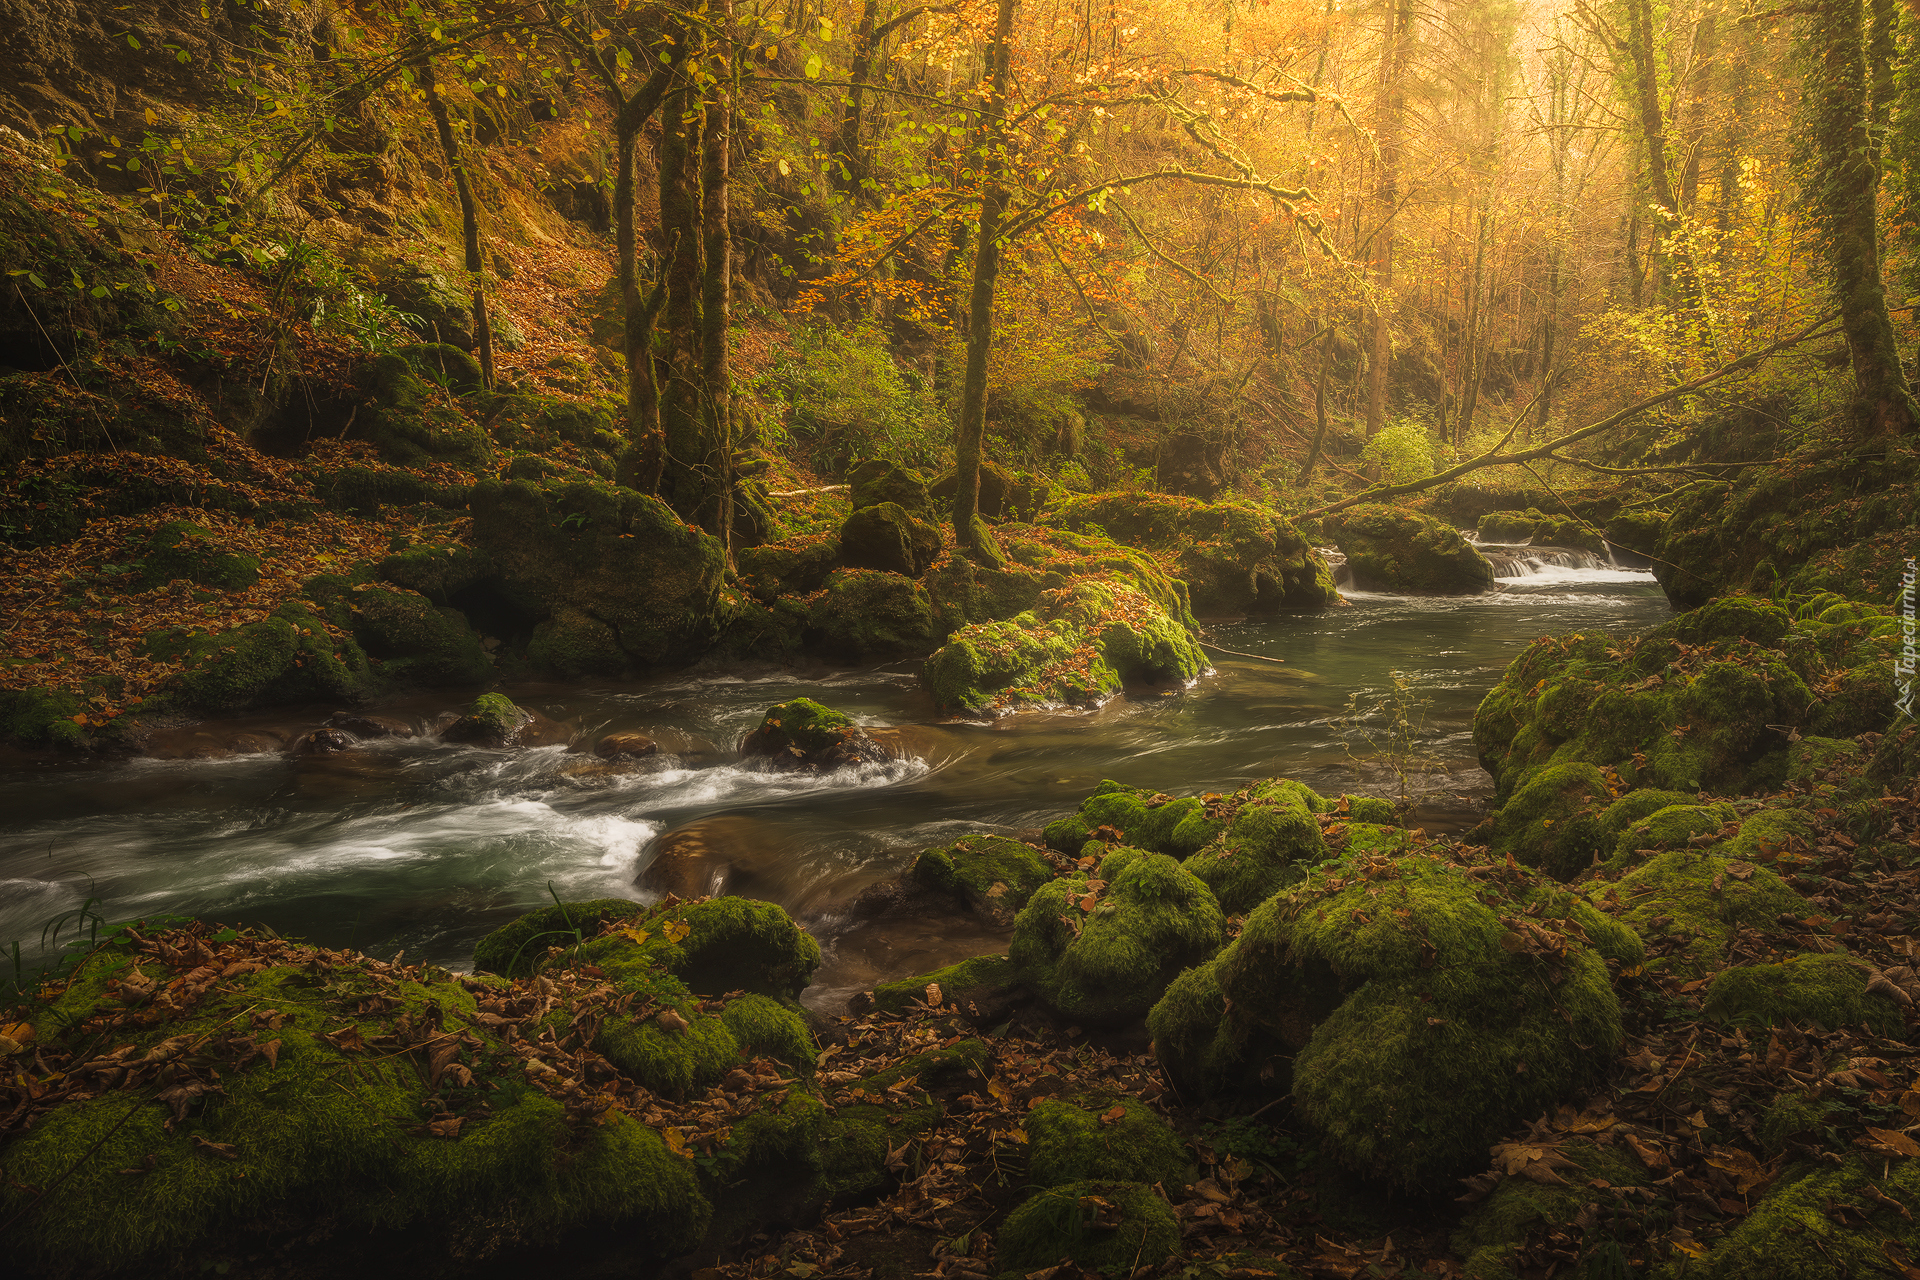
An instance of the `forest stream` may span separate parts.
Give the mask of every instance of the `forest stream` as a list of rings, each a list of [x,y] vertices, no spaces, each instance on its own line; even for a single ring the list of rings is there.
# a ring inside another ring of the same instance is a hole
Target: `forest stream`
[[[846,927],[835,910],[870,883],[906,870],[919,850],[975,831],[1025,834],[1068,811],[1104,777],[1180,794],[1231,790],[1257,777],[1290,776],[1318,790],[1414,799],[1412,825],[1457,832],[1477,821],[1491,785],[1471,746],[1472,713],[1510,660],[1535,637],[1587,630],[1640,633],[1671,615],[1650,572],[1612,567],[1581,551],[1487,547],[1500,586],[1484,596],[1414,597],[1347,591],[1351,607],[1210,626],[1214,672],[1162,697],[1119,697],[1095,712],[1025,713],[982,723],[938,717],[910,662],[856,670],[708,666],[639,683],[513,685],[503,691],[578,732],[577,749],[557,745],[504,752],[417,737],[371,740],[342,755],[39,763],[0,774],[0,943],[19,941],[21,962],[33,968],[47,921],[86,903],[111,920],[172,913],[267,926],[287,935],[466,970],[479,937],[552,900],[647,896],[635,881],[663,847],[702,853],[730,892],[777,901],[821,936],[827,957],[804,1002],[837,1013],[850,993],[1006,945],[973,918]],[[734,746],[771,705],[805,695],[873,726],[901,726],[902,760],[818,775],[766,772],[740,764]],[[621,773],[584,751],[600,734],[645,731],[663,753]],[[1395,669],[1404,674],[1417,744],[1396,768],[1383,709]],[[250,728],[305,731],[329,712],[314,710],[204,726],[230,739]],[[446,696],[423,695],[372,710],[421,724],[452,705]]]

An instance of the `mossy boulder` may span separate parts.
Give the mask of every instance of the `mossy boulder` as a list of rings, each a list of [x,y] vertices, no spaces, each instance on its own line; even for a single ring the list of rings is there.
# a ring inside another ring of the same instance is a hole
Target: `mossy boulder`
[[[922,677],[942,710],[980,712],[1049,705],[1094,706],[1127,685],[1165,685],[1192,681],[1209,666],[1186,626],[1170,617],[1143,593],[1126,586],[1087,581],[1045,592],[1034,610],[1005,621],[974,624],[955,633],[927,662]]]
[[[1642,1186],[1650,1179],[1644,1168],[1615,1148],[1580,1140],[1553,1145],[1548,1168],[1556,1182],[1521,1176],[1504,1176],[1488,1197],[1471,1208],[1451,1238],[1452,1249],[1465,1260],[1464,1273],[1471,1280],[1510,1280],[1515,1274],[1511,1264],[1514,1247],[1540,1226],[1559,1226],[1574,1219],[1593,1198],[1593,1179],[1618,1188]]]
[[[1028,1133],[1029,1175],[1035,1185],[1046,1187],[1091,1180],[1171,1184],[1177,1186],[1187,1174],[1193,1161],[1165,1119],[1136,1099],[1099,1097],[1074,1101],[1047,1099],[1030,1108],[1024,1127]]]
[[[977,510],[984,519],[998,520],[1007,514],[1016,483],[1010,473],[992,462],[982,462],[978,469]],[[957,471],[947,471],[931,481],[928,487],[929,497],[936,512],[950,513],[958,485]]]
[[[351,638],[335,638],[325,619],[297,601],[278,607],[270,617],[213,635],[176,628],[150,634],[143,643],[153,657],[179,659],[183,665],[158,697],[150,697],[142,711],[149,714],[176,708],[207,712],[232,712],[252,707],[307,702],[355,702],[368,694],[373,683],[366,655]]]
[[[75,718],[87,714],[88,702],[81,694],[68,690],[0,690],[0,741],[30,748],[46,747],[64,751],[84,751],[91,741],[88,729]]]
[[[887,758],[883,749],[848,716],[804,697],[770,707],[757,727],[742,738],[740,749],[743,758],[765,762],[769,767],[820,772],[851,765],[880,762]]]
[[[1180,1227],[1169,1204],[1143,1182],[1084,1181],[1049,1188],[1028,1199],[1010,1213],[996,1236],[997,1258],[1005,1274],[1022,1274],[1068,1261],[1096,1274],[1125,1277],[1140,1268],[1156,1267],[1180,1251]]]
[[[611,486],[583,482],[553,485],[488,482],[475,486],[472,498],[474,544],[493,563],[498,590],[507,603],[540,621],[527,652],[536,667],[560,675],[609,675],[685,660],[703,651],[720,632],[725,554],[718,541],[684,522],[660,499]]]
[[[469,546],[426,542],[414,545],[389,555],[378,563],[375,569],[380,580],[406,590],[419,593],[437,605],[450,606],[455,597],[492,576],[495,570],[487,556]]]
[[[916,518],[898,503],[884,502],[857,508],[842,525],[839,536],[840,554],[843,563],[852,568],[876,570],[918,579],[931,565],[942,549],[940,533],[934,526]]]
[[[1457,595],[1482,593],[1494,587],[1492,565],[1451,526],[1428,515],[1377,504],[1362,504],[1323,518],[1324,532],[1347,557],[1347,566],[1357,588],[1403,594]]]
[[[332,954],[202,928],[192,937],[175,931],[169,943],[216,965],[244,964],[248,971],[188,993],[178,981],[164,1013],[116,1031],[117,1063],[164,1074],[152,1089],[119,1090],[109,1069],[90,1096],[62,1103],[0,1150],[0,1210],[11,1220],[12,1261],[31,1269],[157,1273],[182,1251],[214,1258],[261,1221],[363,1232],[402,1230],[451,1242],[492,1229],[504,1214],[541,1235],[588,1227],[619,1231],[640,1256],[676,1256],[699,1242],[712,1211],[691,1158],[671,1151],[659,1132],[619,1109],[584,1124],[527,1069],[525,1059],[479,1005],[514,994],[484,981],[419,970],[374,973]],[[81,1023],[119,1013],[132,983],[167,983],[191,970],[112,944],[87,960],[35,1024],[39,1044],[81,1048]],[[458,1054],[430,1069],[424,1049],[395,1048],[435,1037],[435,1026],[457,1035]]]
[[[1171,618],[1185,625],[1194,626],[1186,584],[1168,571],[1152,552],[1120,544],[1108,537],[1076,533],[1060,527],[1011,524],[995,530],[1006,562],[998,567],[983,566],[957,554],[942,558],[926,576],[926,585],[933,599],[938,633],[946,637],[970,624],[1006,620],[1037,609],[1044,594],[1090,580],[1124,586],[1143,594]]]
[[[1488,826],[1488,846],[1495,855],[1510,855],[1525,865],[1539,867],[1559,881],[1572,880],[1589,867],[1603,850],[1610,852],[1601,818],[1613,799],[1608,780],[1598,767],[1577,760],[1540,769],[1495,813]]]
[[[1793,956],[1780,963],[1731,967],[1716,974],[1707,988],[1704,1010],[1706,1017],[1731,1024],[1760,1028],[1816,1025],[1827,1031],[1864,1025],[1878,1035],[1898,1036],[1905,1022],[1900,1009],[1890,997],[1867,991],[1871,967],[1847,954],[1816,954]]]
[[[389,683],[427,686],[483,683],[493,677],[493,662],[463,615],[452,608],[437,606],[421,594],[370,587],[352,592],[354,638],[378,665],[380,676]]]
[[[964,1008],[971,1000],[990,999],[1020,984],[1018,968],[1005,955],[988,955],[970,958],[925,974],[895,980],[876,986],[871,993],[874,1008],[884,1012],[900,1012],[915,1002],[925,1002],[929,984],[939,987],[943,1005],[950,1001]]]
[[[1305,786],[1279,787],[1274,780],[1245,789],[1222,806],[1226,828],[1181,864],[1209,887],[1223,910],[1232,916],[1246,913],[1304,874],[1305,868],[1327,858],[1328,850],[1314,806],[1325,803]]]
[[[1063,1017],[1087,1023],[1113,1025],[1144,1015],[1179,972],[1208,958],[1224,942],[1224,917],[1206,886],[1167,856],[1123,847],[1107,854],[1096,870],[1050,881],[1036,890],[1017,918],[1008,954],[1024,982]]]
[[[910,874],[917,883],[957,896],[970,910],[996,927],[1012,928],[1016,914],[1039,887],[1053,878],[1053,869],[1040,852],[1027,844],[1007,837],[984,835],[965,837],[951,845],[922,851]]]
[[[1614,839],[1608,864],[1609,870],[1621,870],[1669,849],[1693,847],[1700,838],[1713,836],[1738,818],[1732,805],[1721,803],[1698,804],[1690,801],[1658,807],[1645,816],[1629,823]],[[1666,798],[1678,793],[1656,791],[1651,793],[1655,798]]]
[[[1355,858],[1309,871],[1304,881],[1271,897],[1248,917],[1240,935],[1203,976],[1184,978],[1148,1018],[1163,1063],[1190,1096],[1245,1082],[1249,1050],[1276,1044],[1295,1051],[1291,1088],[1298,1114],[1321,1131],[1328,1149],[1351,1167],[1405,1186],[1432,1186],[1477,1165],[1499,1135],[1564,1098],[1604,1063],[1621,1037],[1620,1012],[1605,962],[1638,963],[1644,955],[1638,938],[1581,898],[1526,870],[1493,863],[1478,874],[1430,854]]]
[[[164,523],[149,536],[140,552],[138,586],[145,590],[180,578],[220,590],[237,591],[253,586],[259,579],[260,561],[257,557],[227,550],[212,531],[190,521],[180,520]]]
[[[1043,834],[1048,846],[1075,858],[1082,856],[1091,840],[1097,852],[1103,852],[1107,841],[1183,858],[1194,854],[1225,831],[1226,821],[1210,814],[1208,802],[1200,797],[1178,797],[1105,779],[1073,814],[1047,825]],[[1095,835],[1102,828],[1109,828],[1109,834]]]
[[[1843,740],[1888,727],[1894,713],[1893,655],[1896,641],[1887,620],[1823,622],[1768,601],[1732,596],[1680,617],[1635,640],[1588,633],[1541,638],[1516,658],[1476,712],[1473,740],[1503,802],[1534,770],[1551,763],[1578,761],[1614,768],[1627,787],[1724,794],[1780,786],[1791,763],[1786,749],[1791,732]]]
[[[1503,511],[1489,513],[1480,518],[1477,533],[1482,542],[1501,544],[1526,544],[1578,549],[1601,555],[1605,554],[1605,540],[1601,533],[1575,517],[1547,515],[1536,508],[1528,508],[1525,512]]]
[[[770,604],[781,595],[807,595],[820,589],[839,562],[840,546],[837,534],[814,533],[736,550],[736,562],[742,584],[760,601]]]
[[[1319,609],[1339,602],[1329,569],[1304,536],[1279,513],[1252,503],[1227,501],[1210,503],[1198,499],[1138,491],[1071,497],[1047,511],[1045,522],[1080,533],[1102,535],[1123,543],[1177,557],[1177,575],[1187,584],[1192,609],[1205,616],[1273,613],[1286,610]]]
[[[373,443],[385,460],[401,467],[425,467],[443,463],[474,472],[485,469],[493,459],[492,447],[482,426],[464,414],[455,395],[423,379],[418,367],[401,354],[384,354],[367,363],[357,382],[362,405],[353,422],[353,435]]]
[[[485,693],[477,697],[458,718],[444,728],[439,735],[443,740],[496,748],[506,748],[517,744],[523,731],[535,719],[531,713],[513,703],[507,696],[497,693]]]
[[[1775,1183],[1765,1197],[1701,1258],[1676,1257],[1665,1273],[1675,1280],[1853,1280],[1857,1277],[1888,1274],[1889,1242],[1897,1242],[1905,1255],[1920,1254],[1920,1224],[1892,1208],[1888,1201],[1908,1206],[1920,1200],[1920,1164],[1906,1159],[1890,1166],[1876,1157],[1869,1164],[1888,1175],[1880,1179],[1860,1159],[1849,1159],[1838,1169],[1799,1170]],[[1843,1204],[1857,1212],[1835,1212]]]
[[[856,466],[848,474],[851,490],[851,504],[855,511],[884,504],[898,504],[911,518],[928,522],[937,521],[938,515],[926,479],[918,473],[886,459],[871,459]]]
[[[732,896],[662,908],[622,899],[604,899],[555,905],[531,912],[485,936],[475,947],[474,968],[512,978],[531,974],[548,961],[551,947],[565,950],[604,933],[616,933],[636,950],[622,959],[600,961],[617,980],[620,971],[658,964],[698,995],[738,990],[789,1001],[808,984],[821,959],[819,944],[776,905]],[[635,927],[649,936],[637,941],[622,930]]]
[[[1597,883],[1587,890],[1597,900],[1617,906],[1621,923],[1649,940],[1668,932],[1686,940],[1684,949],[1649,960],[1649,965],[1692,976],[1716,971],[1737,931],[1743,927],[1763,932],[1777,931],[1779,916],[1805,914],[1806,902],[1772,870],[1702,852],[1675,850],[1658,855],[1612,883]]]
[[[811,603],[804,635],[808,647],[834,657],[861,660],[925,654],[935,642],[931,601],[923,586],[900,574],[867,569],[841,568],[829,575],[824,590]]]

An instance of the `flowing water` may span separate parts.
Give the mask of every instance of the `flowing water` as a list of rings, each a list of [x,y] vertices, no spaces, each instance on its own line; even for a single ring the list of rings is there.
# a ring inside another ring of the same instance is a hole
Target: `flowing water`
[[[658,738],[664,754],[626,773],[560,746],[503,752],[416,737],[374,740],[339,756],[254,755],[94,764],[28,764],[0,772],[0,947],[15,939],[33,969],[46,921],[89,900],[109,920],[169,912],[271,926],[285,934],[465,968],[475,939],[518,914],[558,898],[643,897],[635,878],[662,846],[699,850],[729,873],[729,890],[780,902],[823,936],[830,960],[808,1002],[824,1006],[867,984],[1005,945],[966,920],[847,930],[837,907],[865,886],[909,868],[917,850],[972,832],[1028,833],[1072,808],[1104,777],[1178,794],[1231,790],[1251,779],[1285,774],[1323,791],[1415,796],[1418,820],[1433,830],[1469,826],[1491,786],[1470,745],[1471,713],[1510,659],[1535,636],[1585,629],[1644,631],[1669,614],[1651,575],[1550,548],[1492,547],[1501,588],[1482,597],[1414,598],[1347,592],[1353,607],[1210,626],[1211,652],[1216,669],[1185,691],[1115,700],[1094,713],[1030,713],[979,724],[938,717],[908,665],[841,671],[742,666],[688,671],[638,684],[506,686],[509,696],[577,729],[587,745],[606,731],[637,730]],[[771,704],[805,694],[874,726],[901,726],[902,761],[819,777],[764,772],[739,764],[731,748]],[[1396,671],[1416,723],[1413,752],[1382,756]],[[421,723],[448,707],[448,698],[425,696],[379,709]],[[325,708],[256,722],[298,729],[317,724]]]

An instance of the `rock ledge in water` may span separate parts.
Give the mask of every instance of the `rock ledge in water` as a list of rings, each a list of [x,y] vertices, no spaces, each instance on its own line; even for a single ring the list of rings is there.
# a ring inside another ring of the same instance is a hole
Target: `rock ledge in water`
[[[806,698],[798,698],[769,708],[760,726],[744,737],[740,749],[744,758],[763,760],[771,767],[794,770],[825,771],[853,764],[883,762],[888,754],[847,716]]]

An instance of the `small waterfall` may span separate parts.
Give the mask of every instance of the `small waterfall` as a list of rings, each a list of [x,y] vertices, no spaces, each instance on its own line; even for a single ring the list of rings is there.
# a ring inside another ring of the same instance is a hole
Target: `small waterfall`
[[[1315,547],[1314,552],[1322,558],[1331,572],[1336,588],[1346,592],[1353,589],[1352,578],[1345,553],[1335,546]]]
[[[1613,567],[1607,560],[1584,550],[1543,546],[1483,545],[1476,548],[1493,566],[1496,580],[1521,579],[1574,570],[1609,569]]]

